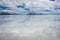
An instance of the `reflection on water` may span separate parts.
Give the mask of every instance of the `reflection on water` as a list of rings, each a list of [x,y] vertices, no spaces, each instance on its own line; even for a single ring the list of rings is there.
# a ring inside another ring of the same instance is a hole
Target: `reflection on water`
[[[60,40],[60,15],[9,15],[11,16],[7,15],[0,15],[0,40]]]

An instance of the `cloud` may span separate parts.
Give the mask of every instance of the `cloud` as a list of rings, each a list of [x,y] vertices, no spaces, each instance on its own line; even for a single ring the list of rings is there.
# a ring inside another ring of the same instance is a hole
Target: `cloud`
[[[0,12],[10,12],[13,14],[13,13],[18,14],[28,14],[28,13],[33,11],[34,12],[37,14],[40,14],[42,9],[42,11],[45,10],[49,10],[54,12],[52,12],[47,13],[46,11],[46,14],[48,14],[52,13],[52,14],[56,13],[56,14],[60,13],[59,11],[60,9],[58,10],[55,9],[56,5],[58,9],[60,7],[60,3],[58,2],[59,0],[58,1],[54,1],[44,0],[23,0],[25,1],[19,0],[4,0],[0,1],[1,2],[0,5],[9,7],[8,11],[6,9],[0,10]],[[16,6],[23,6],[24,2],[25,3],[24,8],[19,8]],[[41,12],[44,14],[45,12]],[[25,10],[28,9],[30,10]],[[5,10],[6,11],[4,11],[4,10]]]

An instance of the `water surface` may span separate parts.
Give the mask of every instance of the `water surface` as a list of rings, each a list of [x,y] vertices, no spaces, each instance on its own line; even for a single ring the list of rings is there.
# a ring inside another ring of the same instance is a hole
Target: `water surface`
[[[0,40],[60,40],[60,15],[0,15]]]

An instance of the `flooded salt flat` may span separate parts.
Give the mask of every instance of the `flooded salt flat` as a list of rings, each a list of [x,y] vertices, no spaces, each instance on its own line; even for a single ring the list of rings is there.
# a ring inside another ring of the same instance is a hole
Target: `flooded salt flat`
[[[0,40],[60,40],[60,15],[0,15]]]

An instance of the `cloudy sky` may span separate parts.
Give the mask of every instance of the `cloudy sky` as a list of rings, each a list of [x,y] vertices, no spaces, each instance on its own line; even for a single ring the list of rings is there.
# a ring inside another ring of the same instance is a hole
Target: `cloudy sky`
[[[28,13],[33,11],[34,12],[38,14],[43,13],[47,13],[45,14],[50,13],[48,14],[52,13],[52,14],[56,13],[60,13],[60,1],[58,0],[53,1],[55,0],[0,0],[0,12],[6,12],[10,13],[23,14],[28,14]],[[47,11],[46,12],[46,10],[47,10]]]

